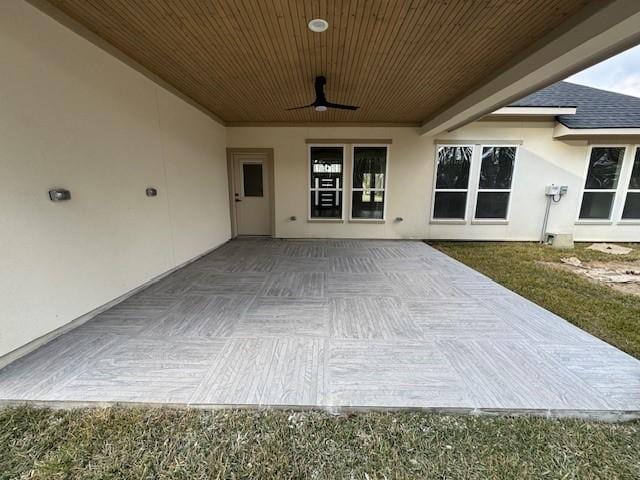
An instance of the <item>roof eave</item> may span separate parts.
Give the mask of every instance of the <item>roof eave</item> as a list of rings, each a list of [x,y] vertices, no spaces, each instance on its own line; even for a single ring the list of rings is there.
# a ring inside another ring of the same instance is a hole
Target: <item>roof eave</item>
[[[614,137],[623,139],[640,138],[640,128],[570,128],[559,122],[554,126],[553,139],[564,140],[571,140],[569,139],[581,140],[597,138],[609,138]]]
[[[555,117],[561,115],[572,115],[576,114],[577,110],[576,106],[560,107],[522,106],[507,106],[497,110],[488,115],[489,118],[496,118],[508,116],[511,117],[515,116],[520,117]]]

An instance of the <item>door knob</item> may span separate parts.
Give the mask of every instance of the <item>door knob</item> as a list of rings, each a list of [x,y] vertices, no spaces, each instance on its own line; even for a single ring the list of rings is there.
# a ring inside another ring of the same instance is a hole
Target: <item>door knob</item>
[[[236,198],[235,201],[236,202],[241,202],[241,199]]]

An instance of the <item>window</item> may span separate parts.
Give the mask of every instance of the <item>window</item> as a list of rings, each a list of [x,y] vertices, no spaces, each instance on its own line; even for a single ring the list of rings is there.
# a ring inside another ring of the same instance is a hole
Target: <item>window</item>
[[[243,173],[243,195],[246,197],[263,197],[263,174],[262,163],[242,163]]]
[[[625,151],[625,147],[593,147],[590,154],[590,158],[579,217],[584,220],[606,220],[610,219],[621,167]]]
[[[629,183],[622,215],[622,220],[636,220],[640,219],[640,147],[636,148],[634,160],[632,168],[631,177]]]
[[[515,159],[517,148],[513,146],[484,146],[482,152],[475,215],[475,219],[507,219]]]
[[[473,146],[439,146],[437,150],[437,162],[436,181],[434,197],[433,219],[456,219],[465,220],[470,168],[473,151]]]
[[[352,190],[351,219],[384,219],[384,213],[387,165],[387,146],[353,146],[353,167]]]
[[[310,219],[342,219],[343,190],[344,151],[342,146],[311,146],[310,151]]]

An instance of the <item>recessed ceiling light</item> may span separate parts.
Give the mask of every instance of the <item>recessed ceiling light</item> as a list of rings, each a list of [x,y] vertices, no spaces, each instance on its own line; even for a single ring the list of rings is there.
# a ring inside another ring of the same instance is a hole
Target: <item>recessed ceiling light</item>
[[[317,18],[319,19],[315,19],[311,20],[308,24],[308,27],[311,31],[319,33],[327,30],[329,26],[328,22],[326,20]]]

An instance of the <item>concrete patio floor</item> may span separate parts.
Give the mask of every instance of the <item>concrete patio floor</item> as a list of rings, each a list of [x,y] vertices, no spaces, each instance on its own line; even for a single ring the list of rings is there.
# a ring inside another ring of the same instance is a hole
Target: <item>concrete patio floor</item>
[[[1,370],[0,375],[0,402],[32,401],[63,405],[119,402],[176,404],[204,407],[231,406],[269,406],[342,408],[375,407],[420,408],[448,411],[532,412],[546,415],[627,418],[640,414],[640,362],[419,241],[327,240],[277,240],[256,238],[234,240]]]

